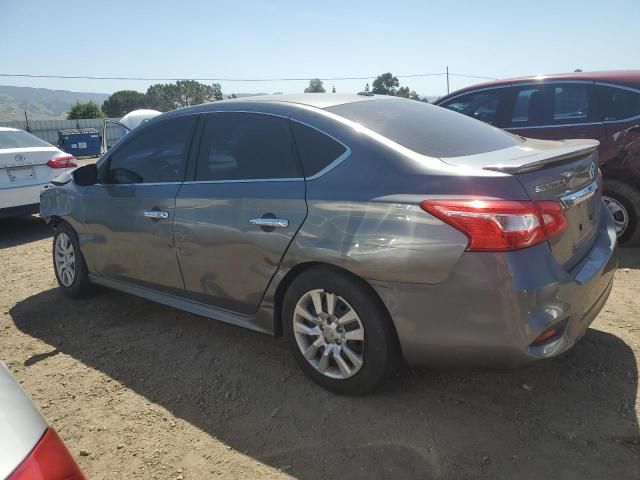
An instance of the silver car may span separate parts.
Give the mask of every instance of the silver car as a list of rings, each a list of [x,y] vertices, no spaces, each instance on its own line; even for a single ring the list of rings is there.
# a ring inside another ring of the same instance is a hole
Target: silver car
[[[72,456],[54,429],[48,425],[46,421],[2,362],[0,362],[0,479],[11,480],[84,480],[85,478]]]
[[[41,214],[54,225],[53,261],[60,288],[71,297],[82,296],[96,283],[194,313],[274,335],[284,335],[303,371],[319,384],[338,393],[368,392],[394,371],[403,359],[412,364],[456,363],[516,366],[555,356],[574,346],[608,299],[617,262],[615,225],[602,200],[596,140],[541,141],[522,138],[454,112],[413,100],[373,95],[308,94],[271,96],[218,102],[178,110],[153,118],[116,145],[98,162],[62,176],[41,194]]]

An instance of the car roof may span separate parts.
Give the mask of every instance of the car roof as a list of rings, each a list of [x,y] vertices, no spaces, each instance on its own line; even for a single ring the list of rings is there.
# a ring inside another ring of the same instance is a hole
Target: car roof
[[[20,129],[9,127],[0,127],[0,131],[21,131]]]
[[[483,88],[487,88],[514,85],[525,83],[540,83],[556,81],[593,81],[640,88],[640,70],[625,70],[623,71],[578,72],[543,75],[536,75],[504,79],[477,84],[457,90],[443,97],[436,102],[438,104],[445,100],[463,93]]]
[[[294,103],[323,109],[338,105],[350,103],[374,100],[374,99],[389,98],[385,96],[370,94],[366,95],[351,93],[299,93],[297,94],[283,94],[265,95],[250,97],[244,97],[238,100],[249,101],[258,101],[262,102],[266,101],[275,102]]]

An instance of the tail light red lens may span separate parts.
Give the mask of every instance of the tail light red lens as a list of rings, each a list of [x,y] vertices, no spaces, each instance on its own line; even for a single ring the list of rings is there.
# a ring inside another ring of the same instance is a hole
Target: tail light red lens
[[[535,202],[531,201],[487,200],[457,200],[424,200],[420,205],[422,209],[454,227],[466,235],[469,240],[467,251],[509,251],[525,248],[542,242],[560,233],[566,228],[567,220],[560,205],[552,201]]]
[[[85,478],[69,452],[57,434],[53,429],[49,428],[29,455],[20,465],[8,478],[8,480],[84,480]]]
[[[75,157],[71,155],[61,156],[50,159],[47,163],[48,166],[55,169],[69,168],[73,168],[77,167],[76,161]]]

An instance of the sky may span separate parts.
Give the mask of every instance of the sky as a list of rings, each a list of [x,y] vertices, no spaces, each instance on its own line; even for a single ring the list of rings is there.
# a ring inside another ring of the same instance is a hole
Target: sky
[[[100,1],[0,0],[0,74],[70,75],[122,77],[250,79],[357,77],[371,77],[367,80],[324,80],[328,92],[334,85],[338,92],[359,92],[379,74],[386,72],[403,75],[445,72],[447,65],[451,73],[497,78],[572,71],[580,67],[583,71],[640,69],[640,45],[638,34],[640,19],[640,0],[470,1],[378,1],[212,0]],[[107,93],[123,89],[145,90],[153,81],[63,79],[0,77],[0,84]],[[221,80],[223,93],[258,92],[302,92],[309,81],[245,82]],[[447,92],[446,77],[440,76],[400,78],[400,83],[423,95],[438,96]],[[473,78],[450,76],[450,91],[483,81]]]

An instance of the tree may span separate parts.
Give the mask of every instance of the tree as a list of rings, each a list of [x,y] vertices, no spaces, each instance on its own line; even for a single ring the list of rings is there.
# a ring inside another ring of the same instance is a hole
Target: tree
[[[325,93],[325,90],[323,86],[323,82],[320,79],[316,78],[310,80],[309,85],[306,89],[305,87],[304,93]]]
[[[87,119],[102,118],[104,115],[99,106],[95,102],[91,101],[86,102],[82,102],[77,101],[67,114],[67,120]]]
[[[374,80],[373,84],[372,93],[376,94],[389,95],[396,95],[396,89],[399,85],[399,81],[397,77],[393,76],[391,73],[387,72],[379,76]]]
[[[149,87],[146,94],[148,107],[163,111],[172,110],[176,108],[191,106],[223,99],[220,83],[214,83],[210,85],[203,84],[193,80],[180,80],[175,83],[165,84],[156,84]]]
[[[408,87],[404,86],[405,87],[399,87],[395,93],[395,96],[406,98],[410,98],[410,93],[411,93]]]
[[[413,100],[417,100],[420,101],[421,99],[418,94],[414,91],[412,90],[409,94],[408,98]]]
[[[143,93],[132,90],[122,90],[115,92],[103,102],[102,110],[106,116],[119,118],[134,110],[147,107],[147,96]]]

